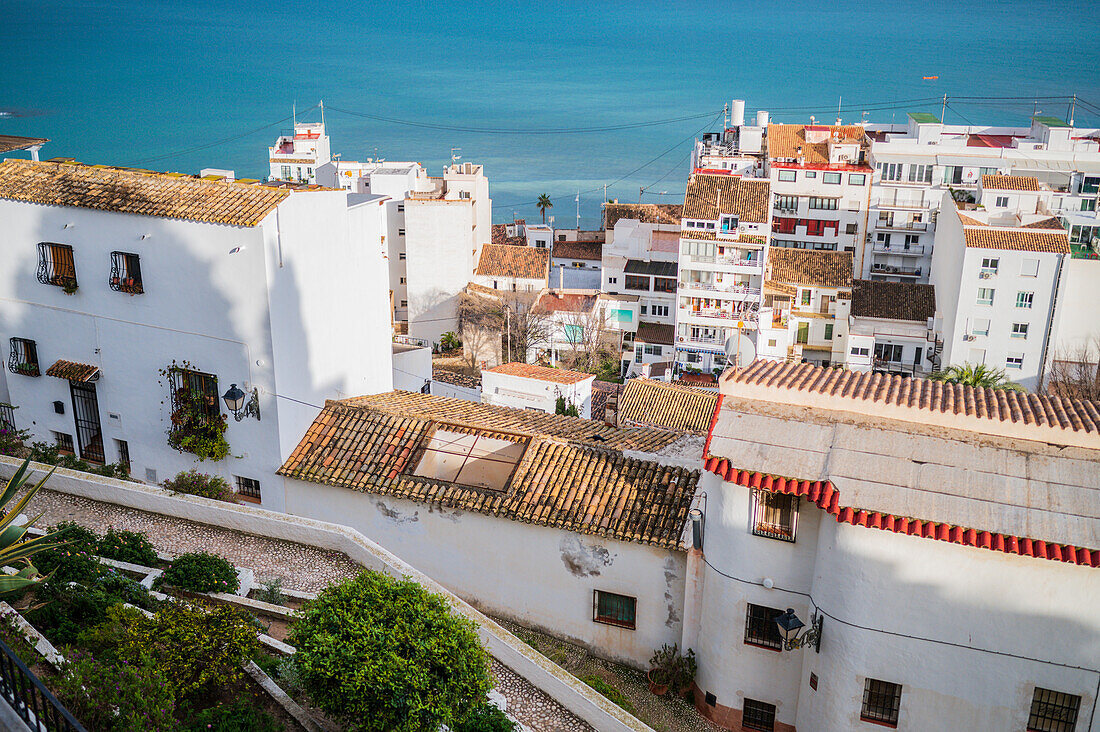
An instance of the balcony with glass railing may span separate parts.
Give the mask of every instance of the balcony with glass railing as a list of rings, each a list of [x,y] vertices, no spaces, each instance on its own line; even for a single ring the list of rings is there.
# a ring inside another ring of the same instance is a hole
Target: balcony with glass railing
[[[876,242],[873,246],[874,253],[879,254],[894,254],[906,256],[922,256],[925,252],[925,245],[886,244]]]
[[[917,277],[921,276],[922,272],[921,268],[913,268],[883,264],[881,263],[873,263],[871,269],[871,274],[886,275],[895,275]]]

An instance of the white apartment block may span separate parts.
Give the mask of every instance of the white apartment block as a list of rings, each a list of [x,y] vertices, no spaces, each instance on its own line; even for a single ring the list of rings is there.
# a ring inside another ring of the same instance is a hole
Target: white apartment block
[[[845,362],[849,370],[926,377],[939,367],[942,344],[936,337],[934,327],[936,311],[935,289],[933,285],[879,280],[854,280],[852,289]]]
[[[155,484],[190,468],[224,477],[245,498],[282,511],[284,494],[274,472],[327,399],[391,389],[381,198],[299,184],[265,184],[56,161],[7,160],[0,164],[0,218],[4,223],[0,280],[0,333],[7,348],[7,368],[0,376],[0,400],[14,405],[15,426],[92,463],[124,463],[134,478]],[[203,462],[184,448],[222,422],[229,456]],[[230,413],[223,399],[235,385],[242,403],[238,414]]]
[[[556,414],[559,398],[564,400],[565,408],[575,407],[580,418],[591,419],[592,403],[592,389],[595,375],[564,369],[550,368],[533,364],[509,362],[482,371],[482,386],[481,399],[483,403],[551,414]]]
[[[318,170],[320,166],[331,162],[330,140],[323,121],[318,123],[295,123],[291,133],[279,137],[274,146],[269,147],[270,180],[305,183],[316,183]]]

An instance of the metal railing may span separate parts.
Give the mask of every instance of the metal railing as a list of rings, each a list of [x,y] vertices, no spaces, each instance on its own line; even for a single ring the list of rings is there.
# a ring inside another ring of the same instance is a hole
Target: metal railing
[[[710,308],[702,308],[695,310],[683,310],[684,316],[691,317],[714,318],[728,320],[741,320],[748,323],[755,323],[758,317],[756,311],[748,311],[739,313]]]
[[[879,229],[886,229],[910,231],[928,231],[928,222],[885,222],[880,220],[876,223],[875,227]]]
[[[902,255],[923,255],[924,251],[924,245],[897,246],[875,243],[873,248],[874,252],[885,253],[890,253]]]
[[[762,261],[759,259],[744,259],[728,256],[716,256],[716,264],[739,266],[759,270],[762,268]]]
[[[707,283],[695,282],[679,282],[680,289],[684,289],[689,290],[693,289],[726,293],[754,295],[759,295],[761,292],[760,288],[756,288],[738,285],[716,285]]]
[[[2,640],[0,640],[0,694],[22,720],[27,724],[27,728],[39,732],[87,732],[84,728],[59,701]]]
[[[921,276],[921,268],[909,268],[880,264],[872,264],[871,272],[878,274],[893,274],[911,276]]]

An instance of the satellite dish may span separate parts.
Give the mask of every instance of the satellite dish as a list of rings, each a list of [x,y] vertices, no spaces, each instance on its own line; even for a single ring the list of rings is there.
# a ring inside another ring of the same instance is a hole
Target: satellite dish
[[[756,357],[756,347],[753,339],[748,335],[744,333],[735,334],[727,339],[724,348],[726,356],[731,366],[744,367],[752,363]]]

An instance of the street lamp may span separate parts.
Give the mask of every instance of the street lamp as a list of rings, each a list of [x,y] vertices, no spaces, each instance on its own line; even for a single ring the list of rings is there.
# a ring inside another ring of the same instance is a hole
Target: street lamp
[[[800,630],[806,625],[796,616],[793,609],[789,608],[775,619],[786,649],[790,651],[809,645],[814,647],[815,652],[820,652],[820,646],[823,622],[823,617],[815,611],[811,617],[811,627],[800,634]]]
[[[254,416],[259,422],[260,418],[258,395],[258,390],[254,388],[250,396],[233,383],[223,396],[226,406],[238,422],[247,416]]]

